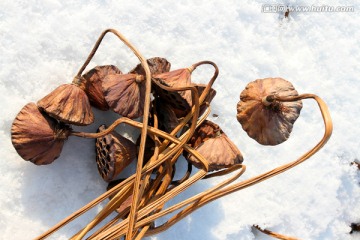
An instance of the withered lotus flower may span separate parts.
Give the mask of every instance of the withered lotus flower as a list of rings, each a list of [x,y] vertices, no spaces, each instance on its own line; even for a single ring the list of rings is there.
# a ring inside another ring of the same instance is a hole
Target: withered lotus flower
[[[179,124],[179,120],[176,115],[172,107],[168,104],[162,101],[160,100],[162,99],[157,98],[155,101],[159,124],[159,129],[163,130],[169,133]]]
[[[196,130],[194,134],[189,141],[189,145],[199,152],[209,163],[209,171],[219,170],[223,168],[227,168],[235,164],[239,164],[243,162],[243,157],[239,149],[235,145],[220,128],[217,124],[207,120],[205,120]],[[201,168],[201,163],[192,155],[187,155],[186,158],[196,167]]]
[[[267,101],[267,97],[275,95],[281,97],[298,96],[298,93],[291,83],[281,78],[266,78],[256,80],[248,84],[242,92],[240,96],[240,101],[237,105],[237,118],[240,123],[249,136],[261,144],[266,145],[277,145],[287,140],[292,130],[294,122],[295,122],[299,115],[302,107],[302,103],[300,100],[291,102]]]
[[[147,59],[147,62],[150,69],[151,75],[160,74],[165,72],[169,72],[171,65],[165,58],[155,57],[153,58]],[[130,71],[129,73],[143,75],[145,76],[145,71],[141,64],[138,64],[135,68]]]
[[[39,108],[47,113],[51,116],[63,122],[76,125],[87,125],[91,124],[94,120],[93,112],[92,112],[89,100],[85,92],[84,93],[85,85],[85,79],[81,78],[75,77],[72,84],[65,84],[61,85],[49,94],[37,102]]]
[[[207,96],[204,101],[205,102],[211,103],[216,94],[216,90],[212,88],[211,88],[208,95]],[[199,96],[200,96],[205,89],[207,85],[203,84],[195,84],[193,85],[197,88]],[[205,104],[202,104],[200,107],[199,116],[201,116],[205,111],[207,107]]]
[[[116,74],[112,75],[105,77],[102,85],[104,94],[106,101],[111,109],[115,112],[125,117],[131,118],[131,119],[140,117],[143,115],[143,111],[145,98],[145,85],[144,76],[135,74]]]
[[[114,131],[102,137],[96,139],[96,160],[99,172],[102,178],[106,181],[111,181],[126,167],[136,158],[136,147],[134,143],[124,137]],[[98,129],[98,132],[105,130],[105,125],[101,125]]]
[[[29,103],[23,107],[16,117],[12,125],[11,131],[12,143],[17,152],[24,160],[29,161],[37,165],[42,165],[49,164],[59,157],[65,140],[66,140],[70,132],[70,127],[56,121],[40,111],[35,103]]]
[[[152,79],[156,84],[153,84],[155,92],[157,93],[162,100],[169,104],[174,108],[174,112],[176,113],[177,117],[184,117],[190,110],[192,105],[191,90],[181,91],[173,91],[171,92],[160,88],[157,84],[159,84],[163,85],[167,87],[172,87],[174,88],[191,86],[191,72],[194,71],[190,68],[183,68],[185,69],[180,69],[156,75],[154,75]]]
[[[116,66],[110,65],[105,65],[103,66],[97,66],[86,73],[82,77],[86,79],[85,91],[89,98],[91,105],[101,110],[105,111],[109,109],[109,107],[104,97],[104,95],[102,89],[102,82],[105,77],[109,75],[116,74],[122,74],[122,73]]]

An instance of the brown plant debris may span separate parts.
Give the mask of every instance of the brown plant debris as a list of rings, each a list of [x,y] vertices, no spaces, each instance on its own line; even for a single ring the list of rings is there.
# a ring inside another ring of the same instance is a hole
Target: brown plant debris
[[[86,94],[83,89],[76,84],[65,84],[61,85],[45,97],[38,101],[39,108],[48,113],[52,117],[57,119],[63,122],[76,125],[87,125],[91,124],[94,120],[93,112],[92,112],[89,100]]]
[[[112,75],[108,75],[104,80],[102,85],[104,94],[106,101],[111,109],[115,112],[125,117],[131,118],[131,119],[140,117],[143,115],[145,95],[145,83],[143,75],[131,74],[114,74]]]
[[[101,110],[105,111],[109,109],[109,107],[105,99],[102,88],[102,83],[104,78],[109,75],[118,74],[122,74],[122,73],[116,66],[112,65],[106,65],[102,66],[97,66],[89,71],[83,75],[83,78],[86,79],[85,91],[87,95],[89,98],[91,105]]]
[[[64,143],[68,136],[70,131],[70,127],[64,124],[58,122],[39,110],[35,103],[29,103],[23,107],[14,120],[11,129],[11,137],[12,143],[18,153],[23,159],[31,162],[37,165],[44,165],[49,164],[59,157]]]
[[[111,181],[115,179],[121,171],[131,163],[136,157],[136,147],[134,143],[117,133],[114,131],[102,137],[96,139],[96,160],[99,172],[102,178],[106,181]],[[98,133],[105,130],[105,125],[101,125],[98,129]]]
[[[294,122],[295,122],[299,115],[302,107],[302,101],[296,101],[283,102],[275,101],[269,101],[271,96],[289,97],[298,96],[297,92],[294,88],[291,83],[281,78],[267,78],[256,80],[248,84],[245,89],[241,93],[239,102],[237,105],[237,118],[240,123],[249,136],[261,144],[266,145],[277,145],[287,140],[292,130]]]

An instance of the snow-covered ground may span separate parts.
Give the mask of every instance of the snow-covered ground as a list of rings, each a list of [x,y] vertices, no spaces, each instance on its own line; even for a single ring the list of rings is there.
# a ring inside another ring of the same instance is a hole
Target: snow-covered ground
[[[150,239],[268,239],[268,237],[252,229],[253,224],[303,239],[360,239],[360,233],[350,235],[350,222],[360,222],[360,173],[349,163],[360,158],[360,130],[358,126],[360,109],[360,86],[358,77],[360,70],[360,6],[353,1],[326,1],[327,6],[354,6],[354,12],[292,12],[286,20],[283,13],[265,13],[261,11],[263,4],[322,5],[321,1],[215,1],[138,1],[92,0],[88,1],[32,0],[1,0],[0,5],[0,134],[1,138],[0,159],[0,239],[32,239],[103,192],[107,186],[97,173],[93,141],[71,137],[65,145],[60,158],[50,165],[40,167],[24,161],[18,156],[11,143],[10,128],[15,116],[26,103],[35,102],[63,83],[70,82],[79,69],[100,33],[108,27],[120,30],[147,58],[158,56],[166,57],[175,69],[188,66],[201,60],[211,60],[217,63],[221,72],[215,86],[217,94],[212,104],[213,113],[220,116],[210,118],[220,125],[243,153],[247,170],[241,179],[249,178],[295,159],[316,144],[323,134],[323,127],[320,113],[315,102],[305,99],[303,109],[288,141],[276,147],[261,146],[247,136],[236,119],[236,107],[240,93],[249,81],[267,77],[281,77],[291,81],[299,93],[316,93],[328,103],[334,123],[333,137],[321,151],[303,164],[270,180],[225,197],[208,205],[189,216],[167,231]],[[113,64],[125,72],[137,65],[138,59],[113,36],[107,36],[88,69],[96,65]],[[87,223],[95,212],[91,212],[55,234],[53,239],[66,239]],[[110,123],[116,118],[115,114],[96,111],[96,121],[92,126],[76,129],[94,132],[101,123]],[[188,197],[211,186],[221,180],[215,179],[200,181],[176,199]],[[211,67],[194,73],[193,81],[205,83],[212,73]],[[134,138],[135,133],[130,133],[127,137]]]

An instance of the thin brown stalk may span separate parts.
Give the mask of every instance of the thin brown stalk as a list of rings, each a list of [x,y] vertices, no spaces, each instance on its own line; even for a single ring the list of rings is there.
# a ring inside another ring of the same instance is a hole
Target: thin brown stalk
[[[258,225],[254,225],[252,226],[261,232],[267,235],[278,239],[285,240],[300,240],[297,238],[288,236],[281,234],[265,229],[260,228]]]
[[[225,188],[214,191],[209,194],[201,200],[198,199],[204,196],[199,196],[196,198],[198,202],[192,206],[189,206],[185,211],[178,213],[177,219],[173,220],[172,224],[168,224],[166,229],[187,215],[196,210],[202,206],[214,200],[234,192],[248,187],[261,182],[269,178],[288,170],[293,167],[301,163],[309,158],[324,146],[330,137],[332,132],[332,122],[330,114],[327,107],[325,103],[322,99],[315,95],[311,94],[304,94],[297,97],[287,98],[277,98],[277,100],[282,101],[295,101],[300,99],[313,98],[317,102],[321,112],[323,119],[325,127],[325,132],[323,137],[318,144],[309,151],[296,160],[290,163],[284,165],[280,167],[274,169],[268,172],[244,181]],[[174,211],[184,206],[184,205],[189,199],[179,204],[167,209],[164,213],[160,212],[157,217],[162,217],[166,211],[166,213]]]
[[[147,218],[143,219],[138,222],[139,227],[145,224],[149,221],[153,221],[156,219],[176,210],[194,201],[194,203],[178,214],[170,221],[167,224],[162,230],[166,229],[187,215],[196,210],[202,206],[214,200],[231,193],[248,187],[261,182],[269,178],[279,174],[301,163],[309,158],[323,147],[326,143],[330,137],[332,132],[332,123],[330,114],[327,107],[325,103],[322,99],[315,95],[311,94],[304,94],[297,97],[287,98],[277,98],[277,100],[282,101],[295,101],[300,99],[313,98],[317,102],[321,112],[323,119],[325,127],[325,132],[323,137],[318,144],[309,151],[296,160],[292,162],[255,177],[233,185],[231,186],[213,191],[206,195],[203,193],[196,196],[188,199],[167,209],[162,211]],[[121,235],[115,235],[120,237]]]

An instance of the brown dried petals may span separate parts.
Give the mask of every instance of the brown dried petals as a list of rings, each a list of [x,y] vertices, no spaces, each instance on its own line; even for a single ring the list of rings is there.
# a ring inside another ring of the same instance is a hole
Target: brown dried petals
[[[190,110],[192,105],[191,90],[181,91],[172,91],[172,92],[162,89],[154,83],[154,89],[161,99],[173,107],[177,117],[184,117]],[[161,84],[167,87],[171,87],[175,88],[180,87],[186,87],[191,85],[191,70],[187,68],[183,68],[185,69],[180,69],[165,73],[154,75],[152,79],[158,84]]]
[[[40,112],[35,103],[29,103],[23,107],[16,117],[12,125],[11,131],[12,143],[18,153],[24,160],[29,161],[37,165],[42,165],[49,164],[59,157],[65,140],[66,140],[71,129],[66,125],[62,124]]]
[[[162,99],[157,98],[155,101],[157,112],[159,124],[159,129],[164,130],[164,131],[169,133],[179,124],[179,120],[176,115],[172,107],[168,104],[162,101],[160,100]]]
[[[109,109],[109,107],[105,99],[102,89],[102,83],[104,78],[109,75],[118,74],[122,74],[122,73],[116,66],[110,65],[105,65],[103,66],[97,66],[89,71],[83,75],[83,78],[86,79],[86,84],[85,91],[87,94],[89,98],[91,105],[101,110],[105,111]]]
[[[204,100],[204,103],[206,102],[210,104],[213,99],[216,95],[216,90],[212,88],[211,88],[208,94]],[[193,85],[197,88],[199,96],[202,94],[205,89],[207,85],[203,84],[195,84]],[[200,107],[199,116],[200,116],[204,113],[207,108],[208,107],[204,104],[202,104]]]
[[[272,102],[267,102],[263,100],[270,95],[276,95],[281,97],[298,96],[298,94],[291,83],[281,78],[266,78],[256,80],[248,84],[241,94],[240,97],[240,101],[237,105],[237,118],[240,123],[249,136],[261,144],[266,145],[277,145],[287,140],[292,130],[293,125],[300,113],[302,106],[302,101],[284,102],[280,102],[276,101]]]
[[[87,125],[91,124],[94,120],[93,112],[92,112],[89,100],[86,94],[78,85],[74,84],[65,84],[61,85],[49,94],[43,98],[37,103],[40,108],[51,116],[63,122],[72,124],[77,125]]]
[[[102,137],[96,139],[96,160],[99,172],[102,178],[106,181],[110,181],[114,180],[119,173],[133,161],[136,157],[136,147],[134,143],[124,137],[114,131]],[[105,125],[101,125],[98,130],[100,132],[105,129]]]
[[[190,139],[189,144],[193,147],[208,161],[209,165],[209,171],[219,170],[223,168],[227,168],[235,164],[239,164],[243,162],[243,157],[240,151],[230,139],[226,135],[220,128],[217,124],[207,120],[205,120],[199,128],[195,132],[192,138]],[[200,168],[201,164],[194,156],[190,155],[186,157],[194,166]]]
[[[171,65],[165,58],[155,57],[153,58],[147,59],[147,62],[150,69],[150,71],[152,75],[164,73],[165,72],[169,72]],[[138,64],[135,68],[130,71],[129,73],[143,75],[145,76],[145,71],[141,64]]]
[[[145,83],[143,75],[131,74],[113,74],[115,75],[110,75],[105,78],[102,85],[105,98],[110,108],[115,112],[125,117],[132,118],[130,119],[141,117],[143,114],[144,103],[145,97]]]

